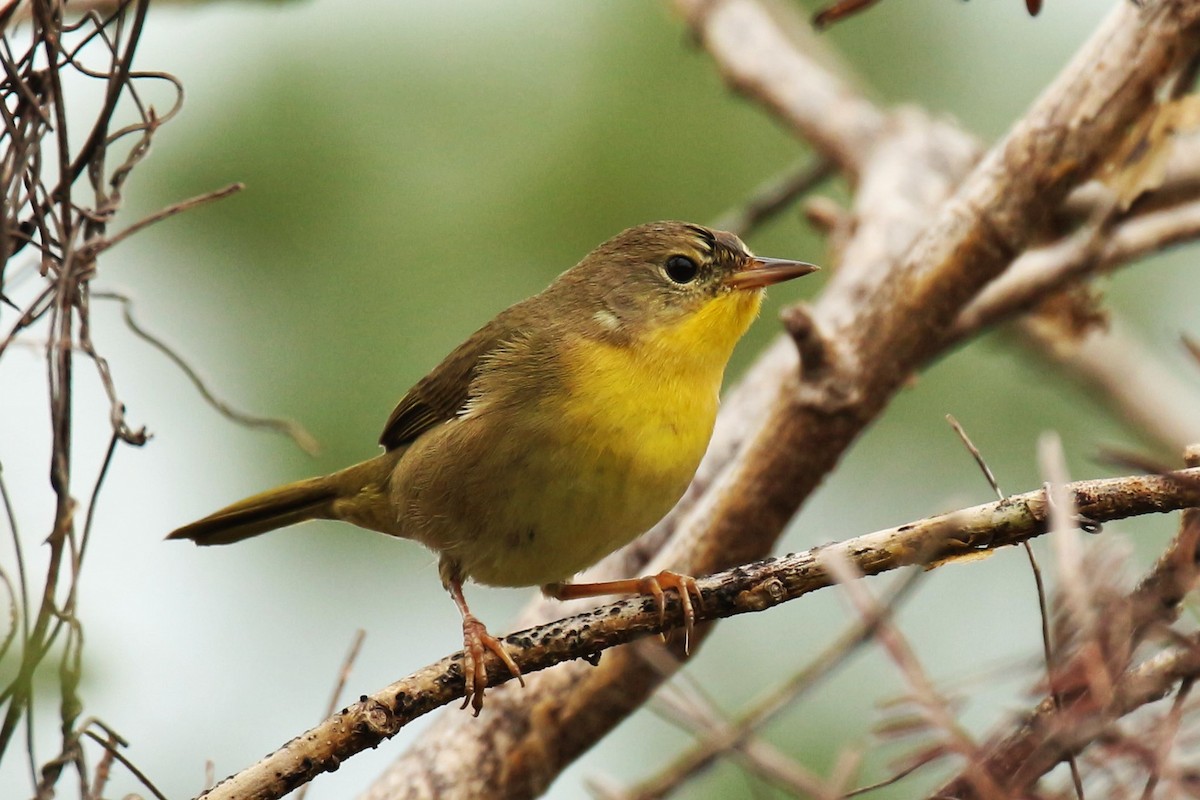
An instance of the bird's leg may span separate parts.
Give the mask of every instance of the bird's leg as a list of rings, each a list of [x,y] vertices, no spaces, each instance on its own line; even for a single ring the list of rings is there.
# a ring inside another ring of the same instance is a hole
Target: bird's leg
[[[483,705],[484,692],[488,684],[488,679],[484,656],[485,648],[495,654],[507,667],[512,675],[524,686],[524,682],[520,669],[504,647],[501,641],[489,633],[483,623],[470,612],[462,588],[462,579],[455,574],[446,578],[446,587],[459,610],[463,621],[464,658],[463,671],[465,684],[463,709],[469,704],[473,707],[475,716],[479,715]]]
[[[615,594],[636,594],[652,596],[658,608],[660,625],[665,623],[665,604],[664,589],[675,589],[679,595],[684,621],[685,642],[684,649],[688,652],[692,630],[694,626],[695,612],[692,600],[694,596],[696,606],[703,609],[703,598],[693,577],[665,570],[655,575],[638,578],[590,583],[559,582],[545,585],[541,589],[546,596],[560,600],[566,600]]]

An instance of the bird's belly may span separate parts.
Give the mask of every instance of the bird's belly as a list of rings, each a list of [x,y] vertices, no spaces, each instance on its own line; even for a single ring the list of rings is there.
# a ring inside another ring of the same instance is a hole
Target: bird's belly
[[[408,486],[398,485],[394,488],[406,501],[409,518],[415,523],[411,536],[456,562],[463,574],[483,584],[506,586],[540,585],[565,580],[641,534],[665,515],[685,491],[706,448],[715,416],[717,391],[712,385],[699,403],[683,402],[636,403],[639,413],[610,404],[590,403],[581,408],[566,402],[523,413],[519,426],[492,425],[499,417],[482,408],[477,416],[458,419],[424,438],[403,459]],[[419,462],[446,463],[440,459],[423,459],[423,451],[458,452],[456,458],[474,465],[465,476],[462,470],[429,473]]]
[[[677,459],[668,465],[657,459],[640,459],[602,447],[572,452],[564,461],[523,465],[523,477],[536,487],[536,499],[522,504],[505,504],[495,516],[500,534],[493,547],[481,548],[480,557],[469,570],[474,580],[491,585],[539,585],[566,579],[637,537],[665,515],[685,491],[699,459]],[[520,494],[521,488],[513,487],[513,495]]]

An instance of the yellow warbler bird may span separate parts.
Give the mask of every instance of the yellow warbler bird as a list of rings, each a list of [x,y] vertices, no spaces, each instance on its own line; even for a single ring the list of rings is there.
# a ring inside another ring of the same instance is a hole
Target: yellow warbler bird
[[[668,571],[646,579],[574,585],[567,579],[638,536],[665,515],[685,491],[705,451],[713,429],[723,373],[735,345],[759,311],[764,287],[817,270],[811,263],[755,257],[735,235],[684,222],[658,222],[630,228],[595,249],[542,292],[507,309],[465,341],[399,401],[380,438],[384,454],[330,475],[296,482],[249,497],[168,535],[206,545],[231,543],[304,520],[335,519],[423,544],[440,555],[439,574],[463,617],[465,698],[479,711],[487,681],[484,652],[491,649],[518,679],[521,671],[501,644],[469,610],[461,586],[467,578],[492,586],[539,586],[558,599],[614,593],[650,593],[662,604],[662,588],[676,588],[688,617],[694,580]]]

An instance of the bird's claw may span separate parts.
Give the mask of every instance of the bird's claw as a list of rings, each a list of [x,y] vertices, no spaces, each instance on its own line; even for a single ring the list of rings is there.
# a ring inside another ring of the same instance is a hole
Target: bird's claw
[[[658,608],[660,625],[665,625],[665,598],[664,589],[675,589],[679,596],[684,623],[684,653],[690,653],[690,640],[695,620],[695,607],[704,608],[703,597],[694,577],[666,570],[657,574],[638,579],[638,586],[641,593],[651,595]],[[662,635],[665,642],[666,634],[665,630]]]
[[[465,683],[463,709],[469,704],[473,709],[474,716],[478,716],[483,706],[484,692],[488,685],[488,678],[485,660],[485,650],[489,650],[503,662],[513,676],[524,686],[524,682],[521,671],[500,640],[490,634],[482,622],[477,618],[468,614],[463,619],[464,652],[463,673]]]

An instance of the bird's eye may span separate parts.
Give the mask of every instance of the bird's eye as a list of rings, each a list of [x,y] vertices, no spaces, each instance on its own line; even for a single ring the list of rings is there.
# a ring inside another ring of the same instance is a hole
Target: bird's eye
[[[664,266],[665,273],[670,280],[678,284],[686,284],[692,282],[698,274],[698,266],[691,258],[681,255],[674,255],[667,260]]]

